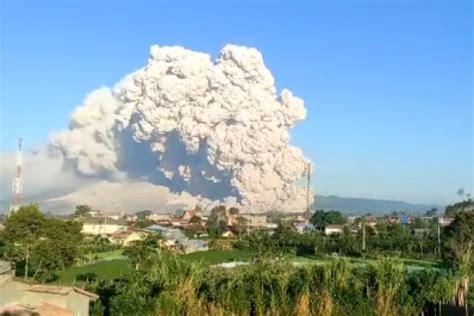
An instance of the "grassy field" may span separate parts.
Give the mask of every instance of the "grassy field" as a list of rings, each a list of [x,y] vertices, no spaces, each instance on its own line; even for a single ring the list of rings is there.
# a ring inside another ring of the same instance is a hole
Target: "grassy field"
[[[197,252],[181,256],[186,260],[194,262],[200,262],[204,264],[212,265],[221,263],[225,262],[242,261],[251,261],[255,255],[255,253],[251,251],[237,250],[211,250],[204,252]]]
[[[108,251],[106,252],[94,253],[87,255],[88,259],[91,260],[109,260],[115,258],[121,257],[122,255],[123,250],[121,249],[117,249],[119,250]]]
[[[408,270],[425,269],[442,269],[446,267],[439,261],[427,260],[402,259],[398,259],[401,263],[405,264]],[[327,258],[315,257],[296,257],[292,260],[296,265],[313,264],[324,264],[330,258],[335,258],[337,257],[328,256]],[[341,257],[343,256],[337,258],[343,258],[353,265],[358,266],[362,266],[371,263],[375,263],[378,259],[357,258],[351,257]]]
[[[128,260],[120,259],[115,260],[103,261],[89,265],[79,266],[75,266],[63,271],[59,274],[59,278],[54,282],[61,284],[71,284],[75,281],[84,281],[103,280],[112,279],[128,273],[131,269]]]
[[[75,281],[79,282],[84,281],[103,280],[112,279],[128,273],[132,269],[127,259],[117,259],[107,260],[107,258],[114,258],[122,254],[119,252],[102,253],[103,261],[88,265],[72,267],[60,273],[59,277],[56,283],[65,284],[71,284]],[[255,254],[254,252],[242,250],[210,250],[206,252],[197,252],[180,256],[185,260],[192,262],[198,262],[207,265],[213,265],[226,262],[238,262],[236,261],[249,262],[254,258]],[[401,259],[400,261],[407,265],[408,270],[440,268],[444,268],[439,261],[415,260]],[[312,257],[295,257],[290,260],[297,266],[309,264],[325,264],[329,259]],[[368,263],[374,263],[377,259],[368,259],[343,257],[353,265],[358,266],[362,266]]]

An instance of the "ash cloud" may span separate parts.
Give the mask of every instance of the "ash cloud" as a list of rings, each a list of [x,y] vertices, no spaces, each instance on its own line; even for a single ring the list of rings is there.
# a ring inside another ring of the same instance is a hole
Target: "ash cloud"
[[[273,76],[266,67],[260,52],[252,48],[226,45],[215,62],[208,54],[193,51],[180,47],[152,47],[147,65],[123,79],[113,89],[101,88],[90,93],[72,115],[69,129],[54,135],[51,140],[51,148],[60,151],[64,159],[81,177],[104,179],[111,182],[132,181],[145,181],[155,185],[165,186],[173,193],[184,193],[209,200],[238,203],[242,206],[262,211],[270,209],[291,210],[304,210],[306,194],[305,189],[296,184],[305,174],[307,160],[300,149],[290,145],[290,129],[307,116],[303,101],[287,90],[277,93]]]

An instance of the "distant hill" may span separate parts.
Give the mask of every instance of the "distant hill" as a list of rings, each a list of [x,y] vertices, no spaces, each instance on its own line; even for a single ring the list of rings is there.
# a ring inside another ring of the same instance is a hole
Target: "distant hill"
[[[356,198],[340,197],[332,195],[328,196],[316,195],[313,209],[334,210],[338,210],[344,213],[361,214],[371,213],[374,214],[384,214],[394,212],[406,211],[412,213],[423,213],[432,208],[437,208],[439,212],[444,212],[445,206],[433,204],[412,204],[402,201],[383,200],[362,198]]]
[[[384,200],[361,198],[355,198],[341,197],[332,195],[330,196],[316,195],[313,209],[336,210],[340,211],[346,214],[364,214],[368,213],[377,214],[386,214],[394,211],[398,212],[405,211],[412,213],[423,213],[432,208],[437,208],[440,212],[444,212],[445,206],[433,204],[412,204],[401,201]],[[24,201],[25,203],[38,202],[43,210],[58,214],[64,214],[72,211],[77,204],[91,204],[93,200],[98,199],[90,194],[86,194],[82,191],[76,191],[73,195],[59,198],[47,198],[38,196],[32,197]],[[131,202],[123,199],[125,194],[116,192],[108,187],[107,190],[116,193],[110,195],[122,197],[117,203],[119,205],[131,204]],[[182,208],[184,204],[161,205],[159,209],[169,211],[178,208]],[[7,212],[9,201],[5,200],[0,202],[0,214]],[[133,209],[137,210],[150,209],[150,205],[133,205]],[[106,205],[99,205],[98,208],[104,210]]]

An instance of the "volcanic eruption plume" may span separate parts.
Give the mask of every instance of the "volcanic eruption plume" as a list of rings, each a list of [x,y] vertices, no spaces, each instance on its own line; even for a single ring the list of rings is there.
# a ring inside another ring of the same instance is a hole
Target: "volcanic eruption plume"
[[[305,209],[306,191],[295,183],[305,175],[307,161],[300,149],[290,145],[289,130],[307,116],[303,101],[286,89],[277,94],[273,76],[264,64],[262,56],[256,49],[231,45],[226,45],[215,62],[206,54],[178,47],[166,47],[152,46],[148,65],[127,76],[112,89],[101,88],[90,93],[82,106],[78,107],[72,116],[69,129],[53,136],[50,146],[61,151],[67,164],[74,167],[79,174],[90,177],[104,178],[112,181],[129,180],[143,180],[168,187],[174,193],[184,192],[211,200],[229,201],[234,200],[243,206],[258,210],[278,209],[285,210]]]

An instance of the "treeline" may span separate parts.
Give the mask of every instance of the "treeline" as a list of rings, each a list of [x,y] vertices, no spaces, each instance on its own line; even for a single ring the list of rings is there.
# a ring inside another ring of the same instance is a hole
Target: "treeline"
[[[331,211],[327,212],[321,211],[315,213],[311,220],[316,227],[316,230],[308,230],[301,233],[296,231],[291,222],[280,222],[275,231],[258,230],[242,236],[242,240],[235,244],[240,248],[249,248],[263,255],[275,255],[320,256],[335,254],[346,256],[375,258],[383,256],[389,256],[410,259],[417,259],[444,260],[450,264],[456,264],[456,261],[469,253],[469,245],[468,240],[474,240],[474,212],[457,212],[453,222],[448,227],[440,227],[436,218],[429,220],[416,219],[410,224],[378,222],[373,228],[363,223],[343,226],[342,233],[326,235],[324,233],[324,227],[334,223],[345,223],[345,219],[339,212]],[[366,225],[362,230],[359,225]],[[438,238],[438,227],[440,233]]]

